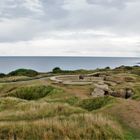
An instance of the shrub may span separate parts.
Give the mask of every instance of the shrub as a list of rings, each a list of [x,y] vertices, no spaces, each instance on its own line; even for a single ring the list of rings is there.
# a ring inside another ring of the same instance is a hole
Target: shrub
[[[0,78],[4,78],[6,75],[4,73],[0,73]]]
[[[62,71],[59,67],[55,67],[52,71],[54,73],[61,73]]]
[[[26,76],[33,77],[38,75],[38,72],[35,71],[30,69],[20,69],[13,71],[8,74],[8,76]]]

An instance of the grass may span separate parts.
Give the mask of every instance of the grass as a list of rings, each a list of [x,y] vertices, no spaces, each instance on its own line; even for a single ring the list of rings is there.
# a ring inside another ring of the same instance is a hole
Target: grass
[[[36,100],[44,97],[48,95],[55,94],[57,94],[59,92],[63,92],[62,90],[54,88],[55,87],[49,86],[45,86],[41,85],[43,86],[36,86],[26,87],[22,87],[17,89],[13,92],[12,92],[5,96],[7,96],[16,97],[21,99],[30,100]]]
[[[56,99],[58,98],[54,99],[48,99],[47,102],[54,103],[66,103],[73,106],[77,104],[78,103],[80,99],[77,97],[65,97],[67,98],[62,98]]]
[[[135,94],[133,95],[132,99],[139,100],[140,100],[140,85],[135,85],[133,88]]]
[[[110,72],[110,77],[114,80],[112,81],[121,80],[115,85],[108,85],[112,89],[117,90],[128,87],[132,88],[135,93],[132,98],[133,100],[128,99],[128,100],[116,98],[110,96],[93,98],[90,94],[93,91],[94,85],[87,85],[83,86],[73,85],[52,84],[48,79],[41,79],[29,81],[10,83],[1,83],[0,86],[0,139],[5,140],[11,139],[22,140],[89,140],[135,140],[135,136],[136,134],[134,130],[137,130],[139,138],[139,127],[135,127],[129,124],[130,130],[123,126],[128,126],[128,123],[137,122],[138,125],[139,111],[137,106],[140,98],[140,79],[138,74],[134,73],[133,69],[128,67],[124,68],[123,67],[116,70],[107,70],[109,69],[95,70],[98,72]],[[90,73],[93,71],[82,71],[80,70],[73,73]],[[8,77],[8,80],[13,80],[14,76],[12,77]],[[22,78],[17,76],[14,78]],[[70,73],[66,71],[65,74]],[[111,82],[110,80],[105,82]],[[130,114],[131,111],[134,114]],[[139,68],[134,68],[137,70]],[[134,105],[131,107],[132,103]],[[135,115],[138,117],[133,117]],[[134,120],[131,120],[132,117]]]
[[[78,105],[79,106],[84,109],[88,110],[89,111],[96,110],[106,106],[107,105],[112,104],[115,100],[115,98],[108,96],[104,96],[106,97],[98,97],[91,99],[86,99],[81,101]]]
[[[0,82],[2,83],[7,82],[13,82],[25,80],[30,80],[32,78],[25,76],[9,76],[11,77],[6,77],[0,78]]]
[[[116,122],[111,120],[107,117],[104,117],[104,116],[100,114],[96,115],[90,114],[84,114],[80,115],[73,115],[69,117],[65,117],[61,116],[53,118],[48,119],[44,119],[30,122],[25,122],[25,121],[13,123],[13,122],[0,123],[0,138],[3,139],[11,139],[15,137],[18,139],[23,140],[62,140],[73,139],[83,140],[87,139],[104,140],[108,140],[106,139],[113,140],[115,139],[120,140],[124,140],[125,136],[123,135],[123,131],[120,125]]]
[[[2,97],[0,100],[0,112],[6,110],[7,109],[9,109],[7,110],[12,109],[19,104],[24,103],[22,102],[26,102],[22,100],[17,98],[9,97]]]
[[[63,90],[54,87],[48,86],[47,87],[42,85],[43,86],[33,86],[21,87],[14,89],[14,92],[10,90],[10,96],[16,93],[22,97],[25,93],[31,96],[33,100],[25,100],[25,98],[19,98],[19,96],[9,97],[2,97],[0,101],[0,122],[1,120],[0,127],[0,139],[13,139],[15,138],[23,140],[41,140],[70,139],[100,139],[118,139],[123,140],[125,136],[123,135],[123,131],[120,125],[109,118],[102,115],[96,115],[88,113],[86,110],[81,108],[81,106],[77,106],[82,99],[73,96],[69,96],[63,93]],[[44,98],[36,98],[40,93],[42,97],[42,93],[46,93]],[[62,98],[60,95],[62,92]],[[66,98],[64,100],[64,94]],[[72,131],[75,129],[76,127],[76,131]],[[58,95],[59,96],[53,96]]]
[[[12,107],[14,108],[9,108],[0,112],[0,120],[3,121],[13,121],[26,120],[30,120],[48,118],[61,115],[64,116],[69,116],[73,114],[75,114],[84,113],[85,111],[80,108],[76,107],[73,107],[67,104],[53,103],[48,103],[44,102],[38,103],[31,101],[33,102],[24,102],[19,104],[15,106]]]

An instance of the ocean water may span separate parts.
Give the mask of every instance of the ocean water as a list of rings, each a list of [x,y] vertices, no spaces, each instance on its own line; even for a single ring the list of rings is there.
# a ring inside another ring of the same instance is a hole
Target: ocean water
[[[55,67],[59,67],[62,69],[68,70],[85,69],[89,69],[104,68],[108,66],[112,68],[114,68],[123,65],[127,66],[140,65],[140,58],[132,58],[110,57],[0,57],[0,72],[7,73],[13,70],[20,68],[24,68],[33,69],[42,72],[46,72],[50,71]]]

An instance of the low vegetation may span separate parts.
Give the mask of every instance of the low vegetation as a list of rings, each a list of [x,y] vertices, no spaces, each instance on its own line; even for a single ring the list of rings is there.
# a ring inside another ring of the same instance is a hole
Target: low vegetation
[[[69,117],[65,117],[61,116],[54,118],[40,120],[28,122],[14,122],[16,123],[10,122],[11,123],[5,122],[0,124],[0,138],[3,139],[10,139],[31,140],[54,140],[58,139],[62,140],[71,139],[77,140],[75,139],[82,140],[88,139],[103,140],[108,140],[106,139],[112,140],[116,139],[125,140],[125,136],[123,135],[123,131],[119,124],[112,120],[102,115],[83,114],[85,115],[73,115]]]
[[[6,75],[4,73],[0,73],[0,78],[4,78]]]
[[[132,99],[139,100],[140,100],[140,83],[139,85],[135,85],[133,88],[134,92],[135,92],[134,97],[133,95]]]
[[[48,95],[55,94],[57,94],[57,92],[62,92],[64,91],[55,88],[51,86],[45,86],[41,85],[43,86],[39,86],[23,87],[19,88],[13,92],[11,92],[7,95],[6,96],[16,97],[21,99],[30,100],[36,100],[44,97]]]
[[[86,70],[82,69],[76,70],[62,70],[61,68],[57,67],[56,67],[52,70],[52,74],[85,74],[95,72],[95,70]]]
[[[29,69],[18,69],[16,70],[11,72],[7,74],[1,73],[0,74],[0,83],[16,82],[21,81],[26,81],[34,79],[37,79],[43,76],[47,76],[45,75],[40,75],[42,74],[37,72],[37,71]]]
[[[30,70],[21,69],[12,72],[7,75],[0,74],[0,80],[5,79],[2,81],[0,81],[0,140],[9,140],[11,139],[18,140],[84,140],[135,140],[140,139],[139,115],[139,111],[137,105],[139,105],[140,97],[140,86],[139,67],[127,67],[123,66],[112,70],[109,68],[93,70],[84,70],[66,71],[59,68],[55,68],[50,75],[69,74],[87,74],[95,72],[99,72],[99,76],[102,75],[106,74],[107,78],[105,82],[111,90],[118,90],[127,88],[131,88],[134,93],[132,97],[128,99],[119,98],[113,97],[108,95],[104,97],[92,97],[90,93],[95,88],[92,84],[90,85],[69,85],[57,84],[51,81],[46,77],[40,79],[24,80],[21,82],[15,81],[17,82],[9,83],[9,78],[21,77],[23,78],[33,78],[38,76],[38,72]],[[118,84],[113,84],[116,82]]]
[[[80,99],[77,97],[68,97],[66,98],[62,98],[50,100],[47,100],[47,102],[53,103],[53,102],[57,103],[55,102],[60,103],[66,103],[73,106],[77,106],[78,102],[79,104]]]
[[[91,99],[86,99],[81,101],[78,106],[80,106],[80,107],[85,109],[89,111],[96,110],[106,106],[107,105],[109,105],[115,101],[115,98],[108,96],[104,96],[106,97],[98,97]]]
[[[8,74],[8,76],[24,76],[33,77],[38,75],[38,72],[34,70],[28,69],[20,69],[13,71]]]

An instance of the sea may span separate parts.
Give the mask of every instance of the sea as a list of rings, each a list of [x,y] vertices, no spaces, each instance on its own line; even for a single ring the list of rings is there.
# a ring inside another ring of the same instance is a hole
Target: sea
[[[64,70],[70,70],[85,69],[89,70],[93,69],[109,67],[112,68],[118,67],[123,65],[128,66],[140,65],[140,58],[128,57],[54,57],[56,56],[48,57],[27,57],[21,57],[17,56],[19,57],[0,57],[0,73],[9,73],[9,72],[20,68],[33,69],[40,72],[47,72],[51,71],[54,67],[59,67]]]

